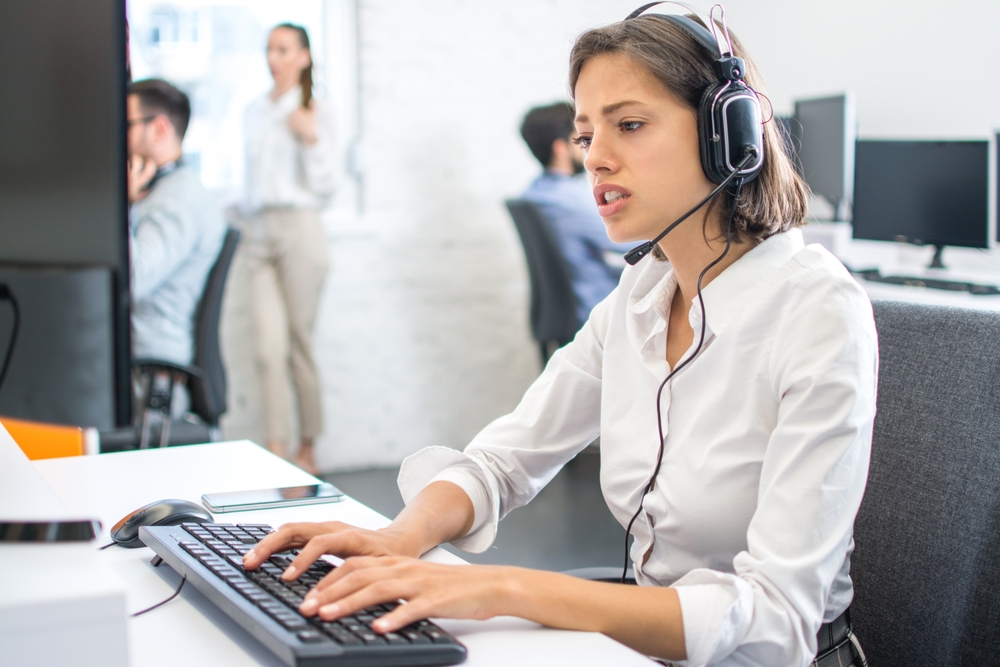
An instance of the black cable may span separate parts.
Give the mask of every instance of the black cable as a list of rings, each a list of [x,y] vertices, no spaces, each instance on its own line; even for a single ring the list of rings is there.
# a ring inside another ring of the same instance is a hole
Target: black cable
[[[760,153],[752,146],[745,146],[743,159],[727,177],[700,202],[668,226],[664,231],[654,238],[626,252],[623,257],[629,265],[634,265],[649,253],[657,243],[674,229],[716,196],[724,189],[735,181],[742,183],[742,179],[736,179],[740,172]]]
[[[743,184],[743,179],[735,180],[736,186],[727,228],[726,246],[721,254],[702,270],[697,281],[697,297],[701,310],[701,321],[699,342],[692,354],[679,363],[668,375],[659,386],[656,395],[656,408],[659,443],[657,459],[654,470],[640,498],[639,506],[628,524],[625,539],[625,553],[623,570],[620,583],[625,584],[629,561],[629,538],[633,524],[642,511],[645,497],[653,488],[661,466],[664,449],[664,436],[662,426],[661,396],[664,388],[671,378],[695,358],[703,345],[706,331],[707,316],[702,294],[702,283],[706,273],[723,260],[730,250],[732,241],[732,229],[739,197]]]
[[[113,541],[113,542],[104,545],[98,548],[98,550],[104,550],[111,547],[116,545],[117,543]]]
[[[152,606],[137,612],[131,614],[132,617],[136,617],[153,610],[165,604],[175,598],[179,595],[186,581],[186,575],[184,575],[178,587],[172,595],[164,600]]]
[[[14,314],[12,331],[2,366],[0,369],[0,390],[2,388],[5,377],[8,370],[18,333],[20,317],[17,299],[7,285],[0,284],[0,300],[6,300],[10,302]]]

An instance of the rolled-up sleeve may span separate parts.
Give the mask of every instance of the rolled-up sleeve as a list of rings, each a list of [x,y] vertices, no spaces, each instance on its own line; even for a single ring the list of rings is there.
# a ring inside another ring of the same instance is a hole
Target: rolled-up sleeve
[[[455,483],[469,495],[476,513],[472,529],[466,536],[451,543],[460,548],[477,554],[492,545],[499,520],[514,508],[527,504],[569,460],[597,438],[600,433],[602,338],[607,316],[605,302],[599,305],[572,342],[554,354],[541,375],[531,386],[515,410],[491,423],[461,452],[444,447],[429,447],[405,459],[399,473],[399,487],[404,500],[408,504],[429,482],[443,480]]]
[[[859,289],[842,283],[823,289],[812,285],[797,303],[790,303],[779,316],[784,319],[775,338],[769,375],[779,404],[777,425],[770,436],[761,469],[757,505],[747,531],[747,549],[734,557],[732,573],[696,568],[674,583],[680,599],[688,658],[682,665],[807,665],[815,655],[817,633],[826,613],[843,611],[828,608],[835,578],[848,576],[854,522],[866,484],[875,407],[877,344],[870,303]]]

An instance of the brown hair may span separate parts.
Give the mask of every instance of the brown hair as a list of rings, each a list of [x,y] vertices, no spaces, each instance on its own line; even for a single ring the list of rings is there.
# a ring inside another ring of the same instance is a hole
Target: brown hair
[[[309,65],[301,70],[300,75],[300,85],[302,98],[301,103],[302,107],[309,109],[313,94],[313,66],[309,38],[307,32],[304,27],[289,23],[283,23],[276,26],[272,30],[282,28],[290,30],[296,33],[301,47],[310,52],[310,61]]]
[[[139,104],[144,114],[163,115],[167,117],[179,139],[183,139],[190,120],[191,112],[190,102],[187,95],[163,79],[146,79],[130,83],[127,94],[138,96]]]
[[[622,54],[644,67],[673,94],[693,109],[698,109],[703,91],[718,80],[711,65],[715,57],[672,22],[648,15],[587,31],[577,38],[570,55],[570,88],[573,94],[584,64],[590,59],[601,55]],[[770,236],[804,224],[808,198],[808,187],[792,166],[784,139],[773,122],[766,122],[763,127],[765,160],[762,170],[756,178],[743,186],[733,221],[733,241],[738,242],[749,240],[758,242]],[[763,82],[755,65],[732,33],[734,55],[744,58],[746,63],[746,84],[759,93],[764,94]],[[719,207],[723,219],[728,219],[733,205],[732,197],[718,197],[709,208]],[[659,259],[666,259],[657,246],[653,251]]]

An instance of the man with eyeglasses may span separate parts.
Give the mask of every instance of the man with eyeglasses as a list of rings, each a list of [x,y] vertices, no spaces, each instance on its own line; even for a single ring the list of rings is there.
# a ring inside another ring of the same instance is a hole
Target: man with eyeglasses
[[[150,79],[131,83],[127,99],[131,255],[132,267],[132,351],[136,358],[153,358],[188,365],[193,359],[195,315],[209,272],[220,252],[225,231],[222,213],[193,170],[182,158],[182,141],[190,119],[190,102],[184,93],[162,79]],[[174,416],[184,413],[188,403],[186,391],[174,392]]]

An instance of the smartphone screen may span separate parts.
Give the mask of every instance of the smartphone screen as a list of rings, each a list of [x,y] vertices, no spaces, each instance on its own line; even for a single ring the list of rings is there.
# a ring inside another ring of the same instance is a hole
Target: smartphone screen
[[[220,513],[257,509],[285,507],[308,504],[335,502],[343,500],[344,494],[332,484],[322,483],[322,484],[222,493],[206,494],[202,496],[202,501],[210,511]]]
[[[75,521],[0,522],[0,542],[66,542],[89,541],[95,538],[100,530],[100,522],[95,520],[73,520]]]

